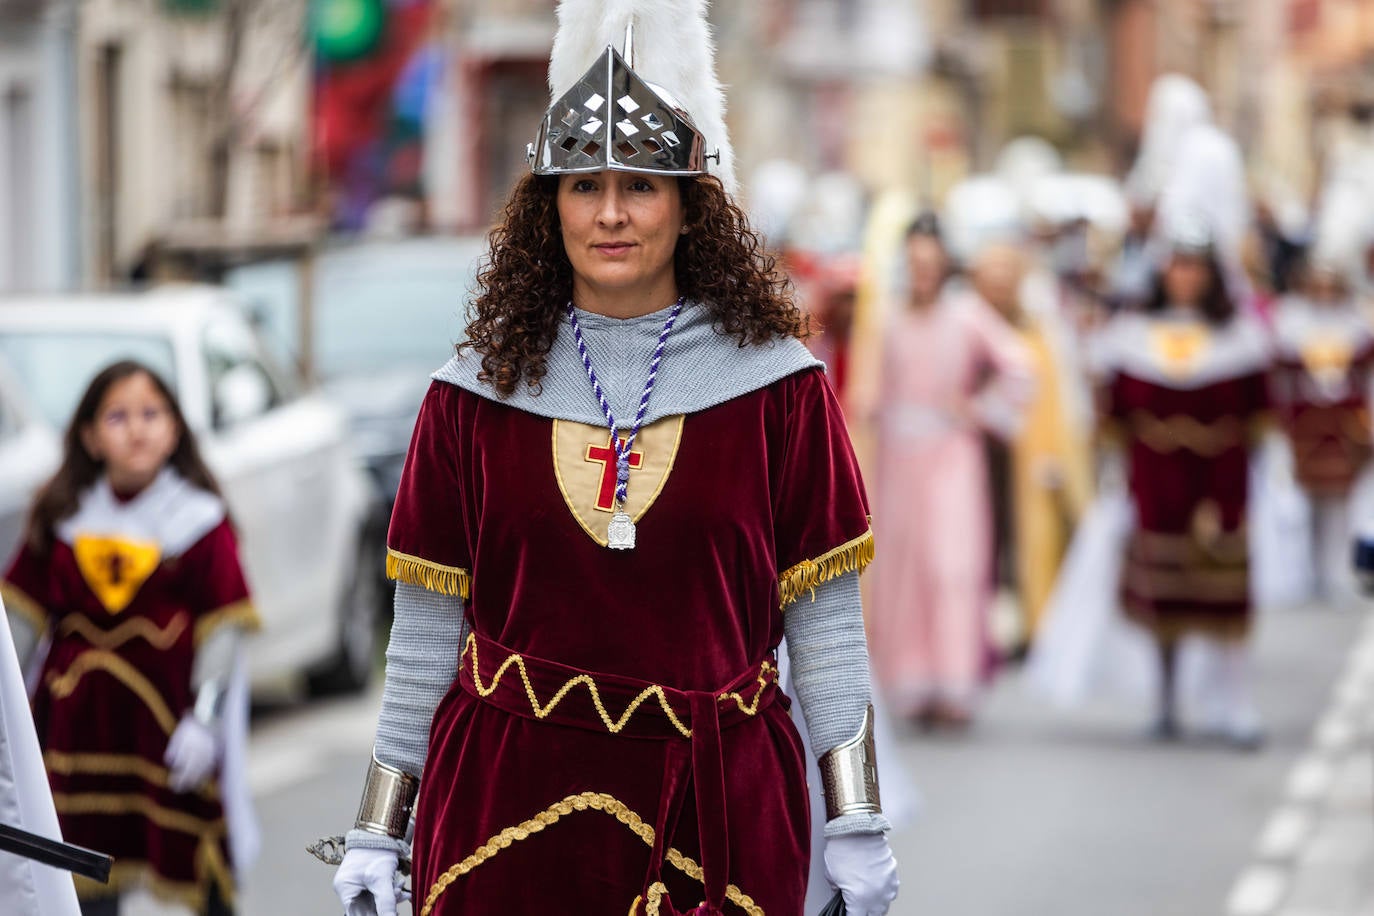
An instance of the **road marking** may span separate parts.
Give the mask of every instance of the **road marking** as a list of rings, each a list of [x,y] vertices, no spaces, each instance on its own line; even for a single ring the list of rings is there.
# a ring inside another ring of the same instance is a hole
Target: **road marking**
[[[1352,845],[1349,823],[1365,826],[1370,797],[1371,738],[1374,733],[1362,723],[1374,723],[1374,615],[1369,616],[1331,694],[1331,701],[1312,732],[1311,747],[1291,768],[1285,784],[1284,800],[1269,817],[1256,843],[1255,862],[1244,870],[1234,884],[1226,905],[1228,916],[1355,916],[1347,911],[1324,913],[1299,909],[1301,902],[1287,899],[1295,887],[1307,887],[1314,873],[1328,875],[1333,864],[1342,872],[1359,872],[1362,841],[1357,835]],[[1349,821],[1351,809],[1357,811],[1353,821]]]
[[[1289,878],[1287,870],[1272,866],[1256,865],[1246,870],[1234,886],[1226,905],[1228,916],[1267,916],[1275,911],[1287,891]]]

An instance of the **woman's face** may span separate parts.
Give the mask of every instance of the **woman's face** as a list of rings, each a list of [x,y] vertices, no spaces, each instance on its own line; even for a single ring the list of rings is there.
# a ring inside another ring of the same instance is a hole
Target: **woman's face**
[[[663,289],[675,290],[673,263],[675,249],[684,227],[684,208],[676,178],[614,171],[560,177],[557,199],[563,242],[574,273],[575,287],[594,294],[642,292],[648,298]]]
[[[1169,303],[1178,306],[1198,307],[1209,293],[1212,280],[1208,258],[1178,254],[1172,257],[1164,272],[1164,288]]]
[[[948,266],[944,248],[940,242],[930,236],[922,234],[914,234],[907,242],[907,254],[909,277],[912,297],[918,302],[928,302],[934,300],[944,283]]]

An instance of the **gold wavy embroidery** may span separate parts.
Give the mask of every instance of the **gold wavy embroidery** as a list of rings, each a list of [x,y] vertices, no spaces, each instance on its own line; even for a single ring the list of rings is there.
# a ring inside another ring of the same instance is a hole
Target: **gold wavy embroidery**
[[[111,630],[104,630],[98,627],[84,614],[73,613],[61,618],[57,628],[60,635],[76,634],[82,637],[94,647],[112,651],[132,639],[141,637],[158,650],[165,651],[171,647],[185,630],[187,623],[185,615],[179,613],[164,627],[159,627],[151,620],[145,617],[130,618]]]
[[[89,774],[119,776],[136,776],[153,785],[169,788],[169,769],[140,756],[129,754],[91,753],[70,753],[48,750],[43,756],[46,769],[51,773],[67,775]],[[214,781],[209,781],[197,793],[211,799],[219,797]]]
[[[751,716],[755,716],[762,698],[770,682],[768,677],[770,673],[776,675],[778,670],[768,661],[764,661],[760,667],[760,672],[756,682],[757,688],[751,701],[747,706],[740,692],[730,692],[719,695],[718,700],[723,701],[734,700],[741,712]]]
[[[241,626],[246,632],[255,632],[261,628],[261,621],[252,602],[248,599],[243,599],[202,615],[196,622],[194,638],[195,645],[199,646],[213,629],[223,625],[234,624]]]
[[[36,630],[40,633],[46,631],[48,615],[45,609],[22,590],[8,581],[0,581],[0,599],[4,604],[7,610],[16,612],[30,621]]]
[[[145,795],[129,793],[73,793],[53,792],[54,806],[58,813],[70,815],[111,815],[115,816],[135,814],[145,817],[162,828],[202,837],[218,836],[223,832],[224,822],[222,818],[212,821],[166,808]]]
[[[862,572],[874,558],[875,551],[872,529],[857,537],[812,560],[803,560],[779,576],[780,607],[784,609],[796,601],[803,593],[811,592],[814,599],[814,588],[834,578],[852,571]]]
[[[517,826],[505,828],[467,857],[444,872],[433,884],[419,916],[430,916],[437,901],[453,882],[517,842],[525,840],[574,812],[593,810],[612,816],[652,847],[656,832],[642,817],[616,798],[606,793],[585,792],[565,798]],[[664,856],[668,862],[695,880],[702,881],[702,871],[698,863],[671,847]],[[747,912],[751,916],[765,916],[764,911],[735,885],[729,884],[726,890],[727,899]],[[657,904],[655,900],[651,912],[657,912]],[[650,897],[655,889],[651,886]]]
[[[54,698],[61,699],[69,696],[84,676],[94,670],[103,670],[121,682],[140,698],[161,727],[170,736],[176,725],[176,718],[151,682],[128,662],[118,655],[102,649],[91,649],[78,656],[63,674],[48,673],[47,685]]]
[[[1160,418],[1143,411],[1136,411],[1130,415],[1130,426],[1134,435],[1150,449],[1161,454],[1171,454],[1179,450],[1185,450],[1204,457],[1215,457],[1230,449],[1244,445],[1246,426],[1236,416],[1226,416],[1213,423],[1204,423],[1190,416],[1182,415]]]
[[[684,737],[691,737],[692,731],[681,722],[669,703],[661,685],[653,685],[644,689],[632,700],[619,718],[613,721],[603,704],[599,689],[592,677],[584,674],[570,679],[558,690],[546,705],[541,705],[527,672],[523,657],[514,653],[507,657],[486,685],[482,683],[475,635],[469,634],[465,652],[472,655],[472,677],[475,686],[481,696],[488,697],[495,691],[506,671],[513,666],[518,670],[533,712],[538,719],[546,718],[573,688],[579,685],[586,685],[598,715],[612,734],[620,732],[637,709],[650,697],[655,697],[667,717]]]
[[[437,593],[466,600],[470,597],[471,575],[468,570],[457,567],[445,566],[420,557],[407,554],[388,548],[386,560],[386,576],[400,582],[425,588]]]

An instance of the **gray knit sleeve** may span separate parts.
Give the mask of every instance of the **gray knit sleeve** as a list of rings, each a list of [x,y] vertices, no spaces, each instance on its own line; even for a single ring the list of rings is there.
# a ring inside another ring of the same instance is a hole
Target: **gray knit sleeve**
[[[860,593],[859,574],[856,570],[827,581],[785,608],[784,624],[793,688],[810,734],[811,750],[818,757],[857,735],[872,695],[868,653]],[[856,814],[834,819],[826,824],[826,836],[884,832],[891,827],[882,815]]]
[[[419,777],[423,775],[430,729],[435,710],[457,676],[460,655],[468,635],[461,599],[432,592],[419,586],[397,583],[394,607],[394,619],[387,651],[386,675],[374,749],[377,760]],[[349,848],[375,848],[404,850],[404,844],[390,838],[359,830],[349,831],[346,841]]]

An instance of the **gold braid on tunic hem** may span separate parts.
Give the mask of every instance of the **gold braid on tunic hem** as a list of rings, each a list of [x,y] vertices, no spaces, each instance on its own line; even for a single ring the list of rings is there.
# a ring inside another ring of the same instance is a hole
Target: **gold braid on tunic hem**
[[[218,884],[223,901],[232,909],[235,903],[236,894],[231,872],[215,840],[205,838],[200,844],[196,854],[197,881],[193,883],[172,881],[159,876],[149,862],[138,860],[121,860],[112,866],[108,883],[103,884],[81,876],[73,876],[78,896],[82,900],[98,899],[120,893],[126,889],[145,888],[158,900],[183,906],[194,912],[200,912],[205,908],[210,883]]]
[[[433,884],[420,911],[420,916],[431,916],[437,901],[455,881],[517,842],[524,841],[572,813],[590,810],[600,811],[615,818],[652,847],[655,840],[655,829],[625,804],[607,793],[584,792],[565,798],[517,826],[505,828],[467,857],[444,872]],[[694,880],[703,881],[703,872],[700,865],[674,848],[668,848],[664,858],[672,865]],[[763,909],[735,885],[729,884],[726,889],[726,899],[752,916],[765,916]],[[655,898],[655,889],[663,886],[657,883],[650,887],[647,916],[656,916],[662,891]]]
[[[420,557],[404,553],[388,548],[386,559],[386,577],[399,582],[424,588],[442,595],[469,600],[471,591],[471,573],[463,568],[443,565]]]
[[[818,557],[798,563],[779,576],[779,601],[781,609],[785,609],[809,591],[814,599],[814,590],[824,583],[850,572],[862,572],[873,560],[875,553],[873,532],[871,528],[862,535],[837,547]]]
[[[149,618],[137,617],[129,619],[110,630],[99,629],[85,614],[71,613],[59,620],[57,631],[59,635],[79,635],[95,648],[113,651],[133,639],[142,638],[154,648],[163,651],[170,649],[185,630],[188,623],[184,614],[178,614],[169,621],[165,627],[160,627]]]

